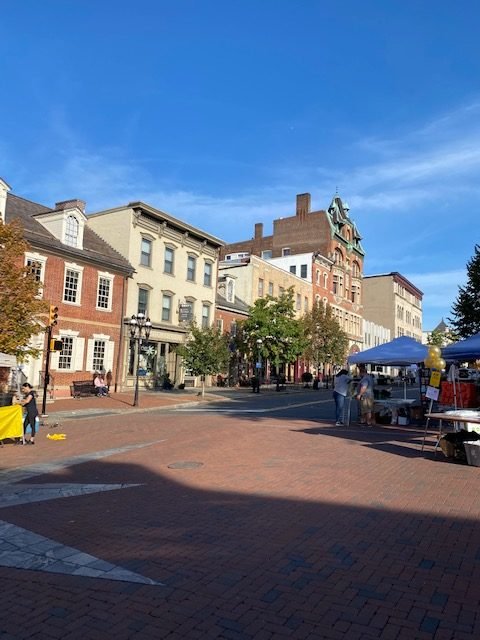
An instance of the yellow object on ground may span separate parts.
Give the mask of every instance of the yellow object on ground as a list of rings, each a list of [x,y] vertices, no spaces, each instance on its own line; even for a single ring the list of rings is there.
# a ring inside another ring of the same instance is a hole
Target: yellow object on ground
[[[66,438],[66,434],[60,433],[58,434],[47,434],[47,439],[54,440],[65,440]]]
[[[19,438],[23,437],[23,430],[22,407],[19,405],[14,405],[12,406],[0,407],[0,440]]]

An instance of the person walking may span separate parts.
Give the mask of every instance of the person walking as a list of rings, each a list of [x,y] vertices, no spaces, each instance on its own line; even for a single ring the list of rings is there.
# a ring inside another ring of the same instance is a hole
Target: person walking
[[[21,403],[25,410],[25,415],[23,427],[24,435],[23,440],[24,444],[28,444],[35,445],[36,425],[36,421],[39,415],[36,403],[35,393],[31,384],[25,382],[21,387],[24,397]],[[26,440],[25,437],[28,425],[30,425],[31,431],[31,436],[29,440]]]
[[[357,399],[360,404],[360,411],[361,419],[360,424],[364,424],[369,427],[374,426],[373,412],[374,402],[373,378],[367,371],[365,366],[360,366],[360,372],[361,378],[358,387]]]
[[[348,390],[348,386],[351,380],[347,370],[342,368],[336,375],[334,381],[334,386],[333,397],[335,402],[336,422],[336,426],[343,426],[343,420],[345,401]]]

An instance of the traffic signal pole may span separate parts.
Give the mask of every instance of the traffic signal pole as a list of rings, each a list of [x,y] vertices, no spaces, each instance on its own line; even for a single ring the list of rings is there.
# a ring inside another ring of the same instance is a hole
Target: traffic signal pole
[[[51,343],[52,333],[52,325],[49,324],[47,328],[47,345],[45,367],[44,383],[42,405],[42,417],[46,416],[46,410],[47,390],[50,380],[50,375],[49,371],[50,367]]]
[[[46,410],[47,392],[50,379],[50,363],[51,349],[52,331],[54,326],[57,325],[58,319],[58,307],[54,305],[50,305],[49,310],[49,319],[46,331],[47,335],[47,345],[45,365],[44,383],[42,405],[42,416],[46,416]]]

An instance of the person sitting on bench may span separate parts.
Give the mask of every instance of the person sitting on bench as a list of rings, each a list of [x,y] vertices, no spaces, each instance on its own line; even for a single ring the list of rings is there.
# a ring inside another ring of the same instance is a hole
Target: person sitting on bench
[[[103,377],[100,373],[96,373],[96,375],[94,379],[94,385],[98,396],[107,396],[108,394],[108,389],[106,385]]]

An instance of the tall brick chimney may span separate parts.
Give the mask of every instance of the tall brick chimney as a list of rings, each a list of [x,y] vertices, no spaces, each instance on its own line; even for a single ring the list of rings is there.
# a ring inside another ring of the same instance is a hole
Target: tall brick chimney
[[[303,194],[297,194],[296,199],[296,216],[303,217],[310,213],[311,207],[311,196],[308,192]]]
[[[254,238],[257,240],[258,239],[262,239],[263,235],[263,223],[256,223],[255,226],[255,234]]]
[[[59,211],[72,209],[77,208],[83,213],[85,213],[86,202],[78,199],[66,200],[68,201],[57,202],[55,205],[55,210]]]

